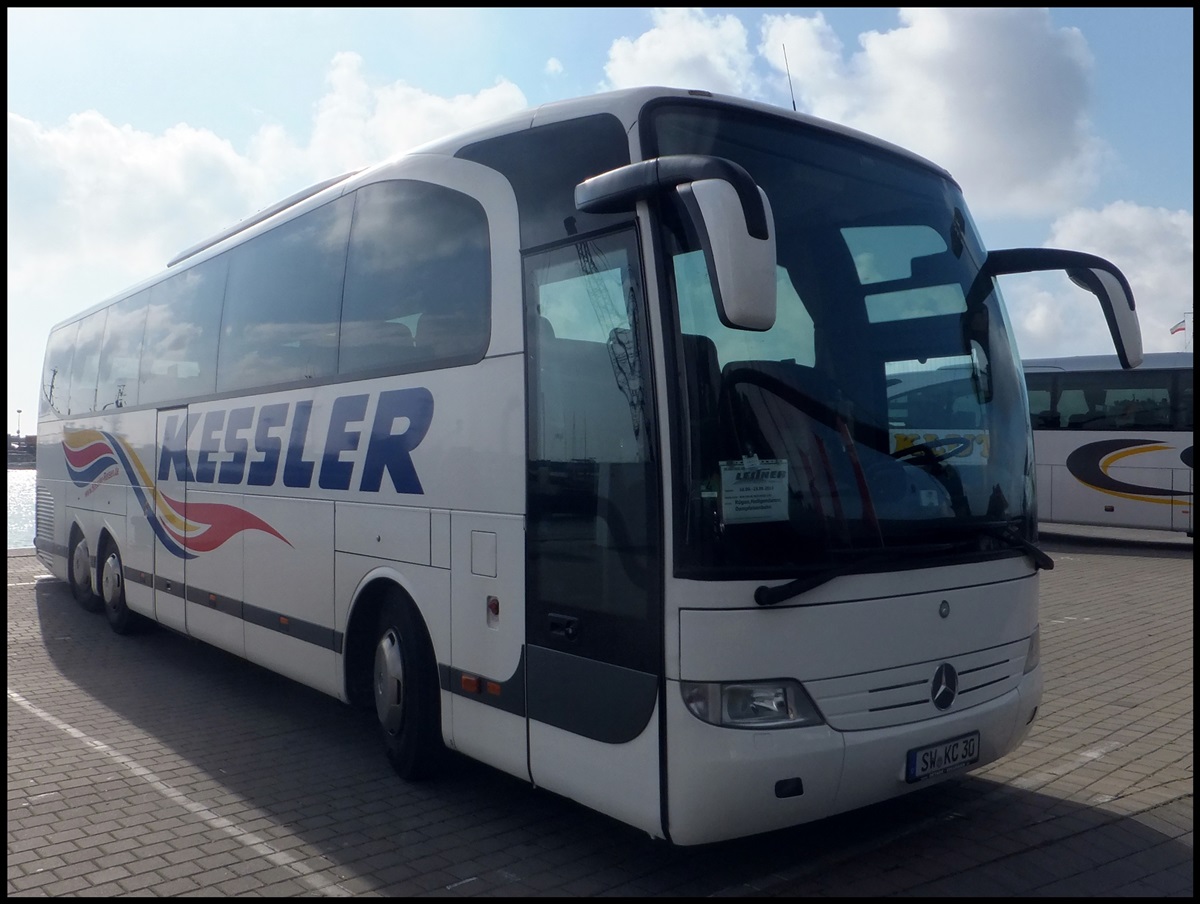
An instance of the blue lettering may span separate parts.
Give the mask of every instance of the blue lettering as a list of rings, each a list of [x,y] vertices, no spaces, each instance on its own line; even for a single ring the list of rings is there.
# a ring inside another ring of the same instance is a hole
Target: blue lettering
[[[296,403],[283,474],[284,486],[296,488],[306,488],[311,486],[314,463],[303,459],[304,447],[313,402],[312,400]]]
[[[195,476],[196,482],[210,483],[214,481],[216,466],[212,456],[219,451],[219,442],[216,434],[224,423],[225,411],[221,410],[211,410],[205,416],[200,439],[201,439]]]
[[[169,480],[172,465],[174,466],[177,478],[184,481],[192,481],[193,477],[187,455],[187,445],[188,437],[198,418],[195,414],[186,415],[173,414],[167,418],[161,445],[161,452],[157,480],[162,481]]]
[[[359,489],[376,493],[380,489],[384,469],[388,471],[396,491],[402,493],[422,494],[423,490],[409,453],[419,445],[429,428],[433,413],[433,398],[428,389],[422,387],[383,392],[379,396]],[[397,419],[406,418],[409,422],[404,432],[393,436],[392,429]]]
[[[249,407],[231,410],[227,423],[224,447],[226,452],[233,452],[233,458],[221,465],[217,481],[222,484],[240,484],[243,480],[249,444],[247,440],[238,436],[238,432],[249,427],[252,423],[255,409]]]
[[[331,419],[319,476],[319,486],[324,489],[345,490],[349,488],[354,465],[350,462],[340,460],[340,452],[358,450],[361,432],[344,430],[348,421],[360,421],[364,419],[369,396],[364,394],[339,398],[334,402]]]
[[[271,486],[275,483],[282,440],[269,434],[270,429],[284,424],[287,417],[288,405],[284,403],[263,406],[260,412],[254,441],[255,451],[264,454],[264,460],[251,463],[248,476],[248,484],[254,486]]]

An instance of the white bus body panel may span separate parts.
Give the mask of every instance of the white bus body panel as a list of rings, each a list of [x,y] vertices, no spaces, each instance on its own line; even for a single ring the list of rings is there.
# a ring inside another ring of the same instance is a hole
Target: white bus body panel
[[[1024,672],[1030,639],[1038,624],[1038,578],[1022,557],[995,562],[906,572],[907,592],[895,595],[895,577],[866,575],[841,577],[803,595],[803,605],[783,603],[773,607],[728,608],[729,599],[750,599],[754,585],[706,587],[703,582],[675,582],[676,597],[710,607],[679,609],[677,637],[669,639],[679,669],[667,682],[667,755],[669,830],[675,844],[696,844],[795,825],[908,793],[944,777],[909,784],[904,777],[908,751],[980,731],[980,767],[1010,752],[1024,739],[1041,696],[1041,667]],[[698,720],[684,706],[677,681],[746,681],[789,677],[801,681],[827,722],[810,728],[751,730],[718,727]],[[928,698],[933,671],[943,662],[953,663],[960,676],[959,694],[947,712],[939,712]],[[801,780],[802,794],[780,798],[775,792],[778,781]]]
[[[716,610],[680,610],[679,679],[687,681],[721,681],[792,677],[804,682],[860,672],[865,662],[873,671],[941,659],[977,649],[992,648],[1030,637],[1037,625],[1037,577],[1026,567],[1006,580],[938,589],[916,589],[919,572],[907,572],[913,579],[899,588],[894,575],[836,579],[828,584],[825,600],[816,598],[822,587],[803,596],[803,606],[785,601],[775,606]],[[725,586],[729,597],[749,598],[752,588],[739,595],[733,586]],[[940,615],[945,602],[949,614]]]
[[[911,785],[904,780],[907,751],[979,730],[981,743],[979,766],[1012,751],[1028,734],[1028,722],[1041,696],[1042,679],[1040,666],[1024,676],[1017,689],[980,706],[903,727],[854,732],[837,732],[825,725],[809,728],[751,731],[722,728],[702,722],[685,709],[676,681],[667,682],[667,706],[669,823],[672,842],[682,845],[700,844],[789,827],[903,795],[952,776],[937,777]],[[776,795],[776,782],[800,778],[804,791],[797,796],[781,798]]]
[[[452,668],[482,679],[481,700],[455,693],[451,698],[454,746],[460,751],[528,781],[529,775],[523,697],[513,701],[514,713],[493,705],[495,693],[521,694],[524,684],[521,671],[525,629],[525,541],[523,516],[454,511],[451,515],[452,559],[451,600],[452,626],[449,662]],[[495,685],[510,680],[507,692]]]
[[[247,597],[245,590],[245,552],[246,532],[240,529],[218,549],[182,562],[185,573],[184,585],[188,588],[184,603],[186,631],[191,637],[214,645],[242,657],[246,655],[245,626],[244,615],[241,611],[231,612],[228,604],[222,605],[219,600],[236,601],[239,611]],[[239,493],[202,491],[195,483],[186,487],[186,510],[190,511],[201,505],[228,505],[242,511],[246,511],[247,497]],[[170,554],[160,548],[158,559],[163,560]]]
[[[644,731],[633,740],[623,744],[605,744],[535,720],[529,720],[529,739],[534,783],[539,787],[565,796],[658,837],[662,836],[659,791],[659,709],[656,705]],[[690,750],[691,755],[702,755],[701,750]]]
[[[330,501],[247,497],[246,510],[271,524],[286,525],[290,545],[284,547],[277,538],[259,531],[244,532],[245,656],[251,661],[336,697],[341,693],[341,673],[336,667],[334,647],[334,552],[330,539],[334,534],[334,503]]]
[[[1192,470],[1181,461],[1181,451],[1191,445],[1191,434],[1153,432],[1047,431],[1035,432],[1037,460],[1037,499],[1039,521],[1050,522],[1180,531],[1192,531]],[[1089,463],[1119,485],[1109,488],[1097,487],[1087,482],[1085,473],[1075,475],[1067,465],[1068,456],[1085,447],[1114,440],[1136,441],[1135,445],[1109,455],[1098,454]]]

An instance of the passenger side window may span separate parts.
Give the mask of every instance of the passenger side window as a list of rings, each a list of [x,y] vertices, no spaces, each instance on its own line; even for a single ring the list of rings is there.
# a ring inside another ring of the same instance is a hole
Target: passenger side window
[[[138,378],[141,347],[145,327],[148,293],[144,291],[121,301],[110,308],[100,357],[96,402],[97,411],[106,411],[138,404],[139,388]]]
[[[41,395],[39,407],[41,413],[52,413],[57,416],[64,416],[66,412],[75,339],[79,326],[77,321],[50,333],[43,369]]]
[[[319,207],[253,239],[230,253],[226,314],[222,324],[217,376],[217,391],[318,379],[334,375],[337,369],[339,313],[353,200],[346,196]]]
[[[216,385],[217,348],[227,271],[227,256],[221,256],[185,270],[152,287],[147,312],[145,341],[140,372],[140,403],[182,399],[213,393]]]
[[[100,353],[108,311],[104,309],[90,315],[80,321],[72,367],[67,415],[85,414],[95,410],[96,390]]]
[[[338,363],[338,374],[385,373],[476,362],[482,358],[488,346],[490,315],[490,256],[487,218],[481,205],[468,195],[440,186],[416,181],[400,180],[369,185],[355,193],[355,209],[347,262]]]

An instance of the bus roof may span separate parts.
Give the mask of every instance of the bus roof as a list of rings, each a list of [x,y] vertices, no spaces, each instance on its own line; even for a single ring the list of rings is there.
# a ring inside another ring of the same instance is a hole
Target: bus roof
[[[388,178],[397,163],[419,155],[456,155],[463,147],[481,140],[593,114],[609,113],[620,119],[628,131],[632,131],[646,102],[657,99],[677,99],[733,106],[803,123],[814,128],[860,141],[905,157],[953,182],[953,177],[942,167],[913,152],[863,132],[784,107],[708,91],[654,86],[645,86],[598,93],[541,104],[431,141],[359,170],[321,181],[257,212],[191,246],[172,257],[163,270],[62,320],[52,328],[57,329],[161,281],[174,270],[183,269],[300,213],[369,182]]]

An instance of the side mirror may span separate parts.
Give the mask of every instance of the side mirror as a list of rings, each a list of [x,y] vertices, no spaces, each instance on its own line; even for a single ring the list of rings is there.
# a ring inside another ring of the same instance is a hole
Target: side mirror
[[[1064,270],[1073,283],[1093,293],[1097,298],[1105,315],[1121,365],[1126,369],[1137,367],[1143,360],[1142,338],[1132,291],[1123,273],[1109,261],[1091,254],[1075,251],[1039,248],[990,251],[980,273],[988,277],[1016,273],[1056,270]]]
[[[776,317],[776,260],[773,217],[765,194],[741,166],[723,158],[695,155],[670,155],[625,166],[593,177],[575,186],[575,205],[582,211],[605,213],[633,209],[637,202],[674,188],[685,206],[703,252],[720,320],[729,327],[761,331],[772,328]]]
[[[730,183],[716,178],[679,185],[676,190],[688,211],[704,254],[719,318],[725,326],[758,331],[768,330],[774,325],[776,314],[776,252],[773,234],[757,239],[751,233],[747,216],[735,189]],[[773,221],[767,197],[756,185],[766,220],[773,232]]]

